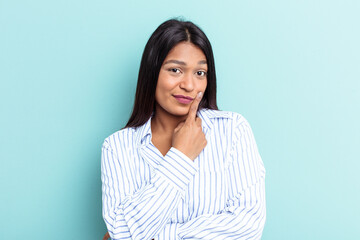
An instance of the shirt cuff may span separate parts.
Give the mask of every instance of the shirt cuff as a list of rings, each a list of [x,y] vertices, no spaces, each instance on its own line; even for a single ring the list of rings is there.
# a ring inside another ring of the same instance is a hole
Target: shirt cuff
[[[162,175],[166,177],[170,183],[174,185],[177,189],[181,191],[183,196],[186,189],[188,185],[193,178],[193,177],[198,170],[194,162],[184,154],[180,151],[172,147],[165,156],[163,161],[159,164],[157,170],[162,173]]]

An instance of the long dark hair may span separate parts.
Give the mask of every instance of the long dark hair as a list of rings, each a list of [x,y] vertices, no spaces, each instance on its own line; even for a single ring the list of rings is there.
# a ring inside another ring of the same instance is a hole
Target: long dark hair
[[[134,106],[132,114],[128,122],[125,127],[137,127],[142,125],[148,121],[154,111],[155,103],[155,93],[160,69],[169,51],[179,43],[185,41],[190,42],[200,48],[206,57],[208,69],[207,74],[207,86],[202,99],[199,105],[199,109],[203,108],[214,109],[218,109],[216,101],[216,77],[215,66],[212,48],[208,39],[202,30],[190,21],[184,21],[175,19],[171,19],[161,24],[154,32],[149,39],[146,45],[143,53],[139,72]]]

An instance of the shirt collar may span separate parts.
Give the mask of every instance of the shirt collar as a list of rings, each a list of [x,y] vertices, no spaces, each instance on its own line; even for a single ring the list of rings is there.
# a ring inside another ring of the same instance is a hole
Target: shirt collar
[[[202,127],[205,134],[213,125],[213,119],[216,118],[229,118],[230,116],[227,112],[216,110],[206,109],[202,109],[198,111],[197,115],[202,121]],[[152,115],[145,124],[136,128],[136,143],[141,144],[143,144],[143,142],[148,135],[150,136],[149,140],[150,138],[151,140],[151,121]]]
[[[141,144],[142,144],[142,142],[148,134],[149,135],[151,140],[151,116],[146,123],[136,128],[136,143]]]
[[[229,118],[231,117],[229,113],[224,111],[215,110],[209,109],[202,109],[198,112],[198,116],[202,119],[203,126],[203,130],[204,128],[207,130],[211,128],[213,126],[214,122],[213,120],[217,118]]]

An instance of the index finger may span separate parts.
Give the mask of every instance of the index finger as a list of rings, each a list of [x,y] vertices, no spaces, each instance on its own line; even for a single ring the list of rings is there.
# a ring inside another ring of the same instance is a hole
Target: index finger
[[[199,92],[193,102],[191,106],[187,117],[186,122],[191,121],[195,121],[196,117],[196,115],[198,108],[200,102],[202,98],[202,92]]]

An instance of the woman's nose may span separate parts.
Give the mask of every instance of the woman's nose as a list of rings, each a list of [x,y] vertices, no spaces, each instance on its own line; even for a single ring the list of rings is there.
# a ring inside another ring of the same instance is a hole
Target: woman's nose
[[[186,91],[191,92],[194,88],[194,80],[192,75],[190,74],[185,74],[180,84],[180,88],[184,89]]]

